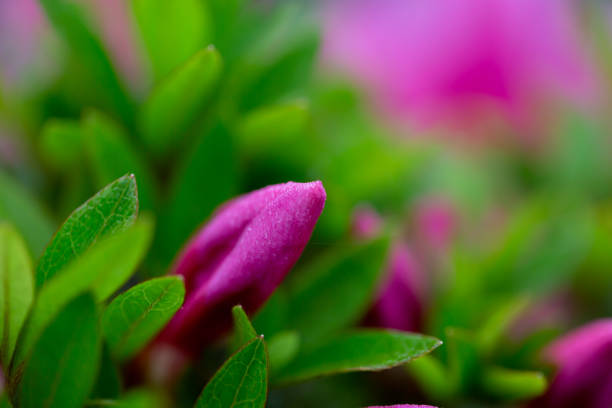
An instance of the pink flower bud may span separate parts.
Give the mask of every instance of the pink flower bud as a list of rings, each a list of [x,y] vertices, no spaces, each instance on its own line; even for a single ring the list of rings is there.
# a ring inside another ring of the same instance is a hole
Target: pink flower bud
[[[399,330],[415,331],[420,329],[422,322],[425,287],[424,277],[419,263],[406,244],[398,239],[393,245],[383,281],[375,302],[365,318],[365,324]],[[380,233],[382,221],[374,209],[360,208],[355,213],[353,223],[353,232],[356,238],[365,239],[373,237]]]
[[[142,93],[147,87],[147,73],[145,68],[144,51],[139,47],[137,29],[130,15],[130,4],[122,0],[92,0],[91,5],[94,16],[100,27],[102,38],[113,60],[115,67],[123,78],[125,83],[133,92]]]
[[[374,237],[382,230],[382,220],[379,214],[372,208],[368,206],[360,206],[355,211],[353,215],[353,223],[352,221],[351,231],[354,237],[361,239]]]
[[[270,186],[250,193],[235,199],[222,206],[209,222],[192,238],[180,255],[174,266],[174,273],[182,275],[185,279],[186,291],[185,303],[161,334],[157,341],[169,345],[188,355],[197,355],[205,344],[217,338],[231,327],[231,307],[240,303],[249,314],[255,312],[272,293],[299,258],[311,235],[318,218],[323,210],[326,194],[320,181],[307,183],[289,183]]]
[[[580,407],[599,408],[608,408],[612,406],[612,319],[603,319],[586,325],[568,334],[552,343],[545,351],[545,357],[557,367],[557,372],[546,394],[532,402],[531,406],[543,408],[553,407],[558,408]]]
[[[448,249],[455,231],[457,222],[457,216],[453,207],[450,203],[442,199],[428,199],[420,204],[417,208],[415,222],[418,235],[429,249],[437,253],[444,252]]]
[[[400,405],[380,406],[371,406],[367,408],[436,408],[436,407],[428,405],[422,405],[404,404],[398,404]]]
[[[52,30],[38,1],[34,0],[1,0],[0,5],[0,82],[4,90],[13,92],[26,94],[39,91],[40,87],[46,85],[55,78],[59,65],[61,54],[56,33]]]
[[[386,276],[374,304],[368,313],[365,320],[366,324],[404,331],[417,331],[421,329],[425,302],[424,296],[425,290],[422,271],[416,259],[406,245],[401,242],[396,242],[392,248],[390,259],[387,266]]]

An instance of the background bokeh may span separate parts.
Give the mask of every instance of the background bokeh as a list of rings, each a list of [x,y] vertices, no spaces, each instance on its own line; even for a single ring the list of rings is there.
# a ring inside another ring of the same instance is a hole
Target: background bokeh
[[[322,180],[328,195],[325,209],[297,269],[324,254],[385,233],[400,243],[412,282],[387,295],[401,300],[388,306],[377,302],[360,324],[406,328],[443,338],[446,346],[410,365],[379,374],[352,374],[271,390],[270,407],[363,406],[373,402],[423,402],[449,407],[522,406],[538,394],[533,372],[553,373],[540,354],[546,343],[581,324],[612,315],[612,148],[611,144],[612,6],[606,1],[535,0],[343,0],[322,2],[235,0],[0,0],[0,217],[16,225],[36,259],[61,221],[96,191],[123,174],[133,171],[138,181],[141,211],[151,212],[158,222],[154,243],[139,276],[147,277],[165,274],[182,245],[219,204],[236,195],[277,182]],[[202,388],[196,370],[180,392],[186,406]],[[216,358],[212,351],[199,368],[209,374]],[[383,310],[406,311],[396,320]]]

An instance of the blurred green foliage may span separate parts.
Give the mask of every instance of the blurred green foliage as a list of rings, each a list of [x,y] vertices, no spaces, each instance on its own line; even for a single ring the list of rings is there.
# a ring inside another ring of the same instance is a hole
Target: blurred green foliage
[[[32,259],[39,259],[38,300],[31,313],[13,364],[26,361],[22,386],[44,387],[32,373],[58,363],[48,351],[61,344],[67,350],[75,344],[57,341],[77,308],[95,316],[96,310],[90,291],[101,301],[123,285],[144,256],[150,238],[153,247],[138,270],[138,280],[166,273],[181,246],[221,203],[238,194],[276,182],[322,180],[328,196],[325,210],[300,265],[253,320],[257,333],[265,335],[273,376],[291,376],[318,362],[317,348],[359,323],[376,293],[391,239],[404,234],[416,247],[420,246],[413,213],[423,198],[442,195],[458,209],[459,227],[447,252],[431,256],[426,266],[431,283],[425,332],[444,340],[444,346],[395,373],[401,389],[365,376],[315,380],[286,388],[272,388],[268,405],[274,406],[353,406],[380,397],[390,403],[413,398],[452,407],[517,405],[545,391],[547,370],[537,359],[540,348],[558,332],[583,321],[612,314],[612,174],[606,120],[572,112],[559,119],[549,148],[527,153],[518,149],[478,151],[396,138],[370,111],[368,104],[351,84],[316,70],[319,45],[315,10],[306,2],[248,2],[240,0],[133,0],[129,2],[145,57],[143,93],[131,91],[129,80],[121,75],[83,1],[39,1],[67,52],[56,80],[25,98],[0,90],[0,119],[7,118],[23,131],[17,164],[0,162],[0,220],[10,222],[23,237]],[[78,407],[94,388],[93,398],[118,398],[118,406],[151,406],[167,399],[147,389],[117,390],[116,349],[104,350],[98,384],[94,385],[100,334],[83,322],[74,332],[93,361],[88,371],[57,379],[81,384],[71,400]],[[203,360],[187,376],[184,395],[175,399],[196,401],[206,378],[218,379],[248,351],[265,367],[264,341],[256,336],[213,377],[219,359]],[[384,237],[358,245],[350,239],[351,216],[357,204],[369,203],[388,219]],[[545,322],[521,333],[513,328],[556,296],[565,297],[575,309],[560,321]],[[120,206],[110,197],[95,198],[75,211],[51,241],[53,232],[70,213],[96,192],[128,172],[137,180]],[[155,228],[146,219],[130,226],[139,207],[156,215]],[[37,396],[21,388],[22,406],[40,406]],[[343,344],[327,343],[330,359],[342,357]],[[314,375],[345,370],[341,368],[317,368]],[[44,273],[49,257],[54,262],[53,273]],[[105,219],[97,224],[90,219],[101,212]],[[133,354],[142,344],[137,345],[118,354]],[[108,229],[113,235],[96,242]],[[202,398],[212,398],[205,387]],[[72,239],[81,233],[75,249]],[[61,268],[78,255],[78,261]]]

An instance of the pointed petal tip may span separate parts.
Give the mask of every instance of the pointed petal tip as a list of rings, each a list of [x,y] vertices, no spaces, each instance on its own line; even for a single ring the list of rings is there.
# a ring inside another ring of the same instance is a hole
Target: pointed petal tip
[[[284,192],[289,195],[284,197],[293,197],[293,203],[302,203],[297,205],[304,208],[308,206],[311,210],[313,215],[316,213],[317,219],[323,209],[327,195],[322,183],[322,181],[316,181],[301,183],[303,182],[293,182],[291,181],[284,184]]]
[[[289,181],[284,184],[289,188],[293,188],[305,191],[307,191],[319,194],[326,196],[326,193],[322,183],[319,179],[314,181],[306,182],[299,182]]]
[[[301,190],[308,194],[313,198],[317,199],[323,202],[325,202],[327,196],[325,188],[320,180],[317,180],[309,182],[301,183],[289,182],[296,186]]]
[[[324,203],[326,200],[327,194],[326,196],[326,191],[321,181],[319,180],[318,180],[310,182],[304,184],[310,192],[314,197],[318,198]]]

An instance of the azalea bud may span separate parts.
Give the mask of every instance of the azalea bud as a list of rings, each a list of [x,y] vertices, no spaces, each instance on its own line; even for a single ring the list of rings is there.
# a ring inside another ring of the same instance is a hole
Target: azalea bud
[[[400,240],[396,240],[392,247],[389,260],[386,266],[382,284],[372,307],[366,316],[365,323],[369,325],[407,331],[415,331],[420,329],[422,322],[425,288],[423,272],[416,258],[405,243]],[[382,222],[374,210],[362,208],[356,211],[353,222],[353,231],[356,238],[364,239],[373,237],[380,232]]]
[[[586,325],[566,335],[552,343],[545,351],[545,357],[557,367],[557,371],[546,394],[532,402],[531,406],[543,408],[552,407],[558,408],[573,407],[608,408],[612,406],[612,319],[603,319]]]
[[[382,220],[379,214],[372,208],[368,206],[360,206],[354,211],[351,229],[353,236],[359,239],[370,238],[379,234],[382,228]]]
[[[456,228],[457,216],[451,203],[441,199],[430,199],[422,202],[417,208],[415,219],[416,227],[419,238],[424,242],[428,249],[436,253],[442,253],[446,251],[451,243],[452,238]]]
[[[299,258],[310,237],[324,206],[326,194],[320,181],[307,183],[288,183],[270,186],[239,197],[225,204],[185,247],[175,264],[173,272],[184,277],[186,289],[185,303],[161,334],[158,341],[170,345],[188,355],[197,355],[203,345],[217,338],[231,327],[231,308],[238,303],[249,313],[253,313],[265,302]]]
[[[376,300],[366,317],[366,324],[404,331],[417,331],[421,329],[424,309],[424,294],[425,290],[422,271],[416,259],[405,244],[397,241],[392,247],[390,258],[386,267],[386,274]]]

